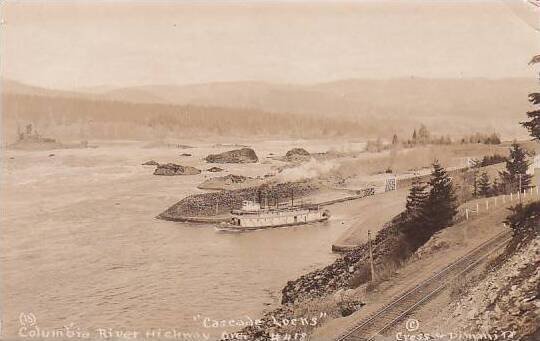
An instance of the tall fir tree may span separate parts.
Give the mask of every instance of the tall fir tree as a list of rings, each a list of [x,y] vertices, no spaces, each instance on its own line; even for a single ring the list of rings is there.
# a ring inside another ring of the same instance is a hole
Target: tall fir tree
[[[521,185],[521,189],[525,189],[530,188],[532,176],[526,173],[530,165],[527,152],[515,141],[510,148],[510,155],[506,163],[506,170],[499,173],[502,182],[502,186],[506,189],[506,192],[513,192],[518,191]]]
[[[534,140],[540,141],[540,111],[539,109],[527,112],[527,116],[530,120],[528,121],[520,122],[521,125],[526,128],[533,139]],[[540,103],[540,93],[530,93],[529,96],[529,101],[535,105]]]
[[[400,232],[404,234],[405,239],[411,248],[415,250],[429,239],[432,236],[426,224],[425,209],[426,202],[428,198],[427,184],[423,183],[417,176],[413,181],[413,182],[406,201],[406,208],[404,214],[404,220],[399,228]]]
[[[490,196],[491,192],[490,178],[489,177],[487,173],[488,172],[483,172],[479,179],[478,184],[478,191],[479,195],[486,197]]]
[[[451,225],[456,214],[458,205],[454,185],[451,178],[438,161],[435,161],[433,165],[433,169],[429,183],[430,187],[430,191],[426,203],[424,212],[425,214],[427,226],[431,233],[434,233],[441,229]]]
[[[392,141],[392,145],[396,145],[400,142],[399,141],[397,134],[394,134],[393,137]]]
[[[422,217],[422,215],[428,195],[427,189],[427,185],[421,181],[419,177],[416,177],[413,181],[411,188],[407,197],[406,204],[406,210],[405,210],[408,220],[417,220]]]

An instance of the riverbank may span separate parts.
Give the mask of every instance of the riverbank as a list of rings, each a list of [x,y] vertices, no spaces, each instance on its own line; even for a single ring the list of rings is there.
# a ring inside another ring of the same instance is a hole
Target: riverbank
[[[505,230],[502,223],[507,214],[506,206],[500,206],[490,214],[482,215],[471,220],[458,223],[439,232],[427,243],[401,265],[389,266],[385,260],[392,259],[392,254],[397,250],[393,235],[391,224],[379,232],[373,242],[373,255],[378,276],[376,283],[358,282],[356,278],[369,269],[363,270],[367,263],[368,252],[365,244],[339,258],[331,265],[304,275],[293,281],[289,281],[283,290],[282,306],[265,314],[261,319],[262,323],[259,328],[249,327],[241,331],[251,340],[270,340],[272,334],[282,334],[311,333],[311,339],[323,341],[334,339],[355,321],[368,316],[388,302],[388,297],[394,297],[432,275],[435,271],[442,268],[490,238]],[[273,324],[274,317],[289,320],[319,311],[325,317],[315,325],[278,327]]]
[[[351,211],[353,221],[350,227],[344,231],[342,235],[332,244],[332,251],[337,252],[346,252],[354,249],[367,241],[367,232],[370,231],[375,234],[382,228],[394,217],[404,210],[406,198],[409,189],[403,188],[396,191],[383,193],[367,198],[363,201],[359,202],[346,211]]]
[[[388,303],[389,298],[398,297],[403,292],[431,276],[438,270],[443,268],[485,241],[506,230],[502,224],[507,214],[507,209],[501,208],[492,214],[483,216],[473,221],[463,222],[443,230],[436,234],[405,263],[401,267],[385,273],[386,279],[372,287],[365,285],[352,289],[348,292],[349,297],[363,302],[364,306],[355,313],[347,317],[339,317],[327,320],[326,323],[313,331],[312,340],[320,341],[333,340],[356,321],[366,318]],[[379,272],[385,269],[377,268]]]
[[[416,309],[408,318],[418,320],[418,330],[413,331],[413,335],[451,335],[474,335],[477,339],[500,338],[528,341],[538,340],[540,322],[538,318],[540,302],[538,295],[538,286],[540,282],[540,237],[534,233],[529,237],[518,233],[507,245],[492,256],[485,267],[480,267],[474,271],[466,274],[452,283],[436,297]],[[406,329],[405,323],[401,323],[386,331],[386,335],[411,334],[411,331]],[[540,224],[538,213],[536,217],[536,225]]]
[[[377,291],[377,287],[391,283],[396,287],[389,286],[390,290],[401,289],[397,293],[403,290],[402,283],[391,282],[394,276],[412,264],[424,263],[422,267],[415,267],[415,272],[409,272],[409,276],[417,280],[428,277],[435,270],[443,267],[491,237],[505,229],[502,223],[508,214],[507,208],[517,203],[516,195],[513,202],[510,196],[499,196],[468,201],[460,206],[453,225],[440,231],[411,256],[402,250],[404,246],[393,228],[399,220],[399,216],[386,223],[375,236],[372,243],[373,264],[377,274],[375,282],[370,280],[369,258],[370,254],[366,243],[361,244],[345,254],[330,265],[313,271],[287,283],[282,291],[282,306],[274,311],[266,313],[262,319],[262,326],[245,328],[242,332],[251,337],[258,336],[255,340],[270,340],[275,333],[311,333],[315,326],[303,327],[278,328],[272,325],[273,314],[279,314],[290,320],[306,311],[322,311],[328,319],[337,320],[355,313],[356,310],[364,310],[363,306],[369,300],[364,297],[368,292]],[[536,190],[522,196],[524,201],[537,200]],[[465,211],[476,209],[475,215],[467,215]],[[432,256],[444,254],[443,259],[434,260]],[[380,304],[388,300],[380,297],[375,305]],[[342,332],[346,326],[342,325],[336,332]],[[372,205],[374,197],[366,198]],[[429,263],[425,263],[426,259],[430,259]],[[429,267],[433,270],[426,271]],[[327,339],[323,336],[320,340]]]

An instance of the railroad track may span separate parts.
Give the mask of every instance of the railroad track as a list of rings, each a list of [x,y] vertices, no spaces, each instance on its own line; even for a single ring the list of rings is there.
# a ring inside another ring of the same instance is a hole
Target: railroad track
[[[371,341],[376,337],[400,321],[416,308],[423,304],[443,289],[454,279],[473,268],[501,246],[506,244],[511,238],[511,231],[505,231],[480,245],[465,255],[436,273],[418,285],[410,289],[400,296],[396,298],[373,314],[348,329],[340,336],[335,340],[340,341]]]

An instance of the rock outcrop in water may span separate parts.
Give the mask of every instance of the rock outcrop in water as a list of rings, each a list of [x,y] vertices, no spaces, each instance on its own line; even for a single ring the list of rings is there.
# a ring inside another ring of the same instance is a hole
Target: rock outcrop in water
[[[172,176],[181,175],[193,175],[200,174],[202,170],[189,166],[183,166],[171,163],[165,164],[159,164],[154,172],[154,175]]]
[[[150,160],[145,162],[141,165],[159,166],[159,163],[153,160]]]
[[[79,143],[75,143],[65,144],[60,142],[53,138],[44,137],[39,134],[37,130],[33,128],[32,124],[27,124],[24,132],[18,129],[17,134],[17,138],[16,142],[8,145],[8,148],[12,149],[31,150],[39,150],[62,149],[89,148],[88,141],[83,140]],[[93,149],[96,146],[92,146]]]
[[[229,151],[218,154],[211,154],[204,159],[208,162],[213,163],[254,163],[258,162],[258,158],[254,150],[250,148],[242,148],[238,149]]]
[[[212,167],[206,170],[209,172],[222,172],[223,170],[222,168],[218,167]]]
[[[309,152],[302,148],[293,148],[287,152],[285,156],[285,160],[292,162],[307,161],[311,160],[311,156]]]

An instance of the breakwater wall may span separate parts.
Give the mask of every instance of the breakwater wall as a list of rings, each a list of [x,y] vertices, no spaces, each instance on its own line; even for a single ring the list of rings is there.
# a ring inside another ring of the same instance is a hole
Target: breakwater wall
[[[248,200],[260,202],[264,200],[271,204],[287,202],[294,196],[294,198],[300,198],[318,192],[318,187],[309,181],[303,181],[301,182],[290,182],[271,185],[264,185],[235,190],[199,194],[191,195],[181,200],[158,215],[156,218],[165,220],[201,223],[214,223],[228,220],[228,216],[232,210],[241,208],[243,201]]]
[[[244,190],[228,191],[213,193],[207,193],[200,195],[186,197],[186,198],[171,207],[156,217],[156,218],[170,221],[209,224],[218,224],[222,222],[227,222],[231,219],[230,211],[234,209],[239,209],[243,200],[257,200],[251,196],[253,195],[251,188]],[[344,202],[363,198],[376,194],[375,188],[367,188],[354,195],[318,203],[310,205],[322,207]],[[196,211],[189,209],[201,199],[205,202],[209,200],[215,200],[215,205],[212,212],[212,207],[208,207],[208,209],[203,211],[200,210]],[[305,191],[301,195],[295,194],[295,198],[304,197],[317,191],[317,190],[308,189],[304,188]],[[235,197],[235,200],[223,200],[224,198],[218,196],[217,200],[214,194],[225,194],[225,198]],[[209,216],[198,216],[186,215],[184,212],[191,214],[203,212]],[[236,192],[231,194],[225,192]]]

